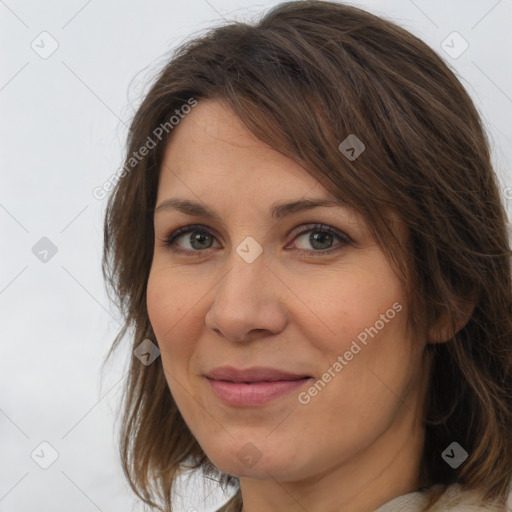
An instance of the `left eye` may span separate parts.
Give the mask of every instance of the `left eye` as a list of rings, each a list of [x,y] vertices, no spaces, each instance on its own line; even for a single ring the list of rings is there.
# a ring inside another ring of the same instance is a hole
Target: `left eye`
[[[350,242],[347,237],[327,226],[313,226],[312,228],[302,231],[295,237],[294,242],[298,240],[303,239],[315,249],[313,252],[332,252],[333,250],[337,250],[341,248],[336,246],[342,246]],[[332,244],[336,238],[341,241],[333,248]],[[309,248],[297,247],[301,250],[311,252]]]
[[[320,224],[310,225],[295,235],[293,239],[294,245],[299,240],[303,239],[313,247],[313,250],[301,247],[296,247],[299,251],[314,255],[320,255],[333,252],[339,250],[344,246],[350,243],[351,239],[346,235],[331,228]],[[169,248],[172,252],[187,254],[205,252],[202,250],[212,248],[215,237],[210,231],[202,226],[186,226],[175,231],[163,241],[163,246]],[[191,248],[185,248],[177,243],[183,238],[190,244]],[[340,241],[333,248],[332,244],[336,238]]]

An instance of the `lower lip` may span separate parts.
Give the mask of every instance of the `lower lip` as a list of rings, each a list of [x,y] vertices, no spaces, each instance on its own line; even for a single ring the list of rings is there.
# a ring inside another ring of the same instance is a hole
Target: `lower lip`
[[[306,378],[290,381],[261,382],[247,383],[237,383],[211,379],[207,378],[214,392],[218,398],[227,404],[235,406],[256,406],[263,405],[295,390],[311,380],[311,378]]]

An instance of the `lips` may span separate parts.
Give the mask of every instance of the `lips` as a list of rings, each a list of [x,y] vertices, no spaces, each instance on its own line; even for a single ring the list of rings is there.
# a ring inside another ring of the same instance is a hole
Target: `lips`
[[[254,367],[242,370],[229,366],[222,366],[214,369],[205,374],[206,377],[213,380],[240,383],[267,382],[288,381],[294,381],[312,377],[307,374],[295,373],[267,367]]]

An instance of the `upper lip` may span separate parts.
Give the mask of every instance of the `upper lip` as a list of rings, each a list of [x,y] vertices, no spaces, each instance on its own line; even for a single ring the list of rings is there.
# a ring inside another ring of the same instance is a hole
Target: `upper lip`
[[[310,376],[306,374],[301,374],[289,372],[283,370],[266,367],[253,367],[245,369],[239,369],[229,366],[223,366],[221,367],[217,367],[205,374],[206,377],[215,380],[222,380],[234,382],[284,381],[299,380]]]

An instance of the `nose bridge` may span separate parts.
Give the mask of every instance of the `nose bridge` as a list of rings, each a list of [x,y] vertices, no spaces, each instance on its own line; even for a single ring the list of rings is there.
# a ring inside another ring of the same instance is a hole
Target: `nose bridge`
[[[227,338],[243,340],[252,330],[277,332],[285,326],[286,318],[269,275],[270,270],[267,268],[264,256],[262,252],[253,259],[255,246],[248,240],[233,248],[225,267],[224,277],[220,281],[215,289],[213,301],[206,316],[206,325]],[[246,243],[250,250],[240,253],[240,249],[247,249]],[[247,254],[251,254],[251,258],[246,258]]]
[[[219,284],[219,288],[217,292],[227,296],[233,294],[235,298],[249,297],[257,300],[261,292],[266,288],[265,283],[269,281],[265,278],[265,274],[268,270],[265,265],[265,262],[262,250],[258,251],[255,243],[250,240],[245,240],[234,248],[229,257],[226,270],[228,272]]]

